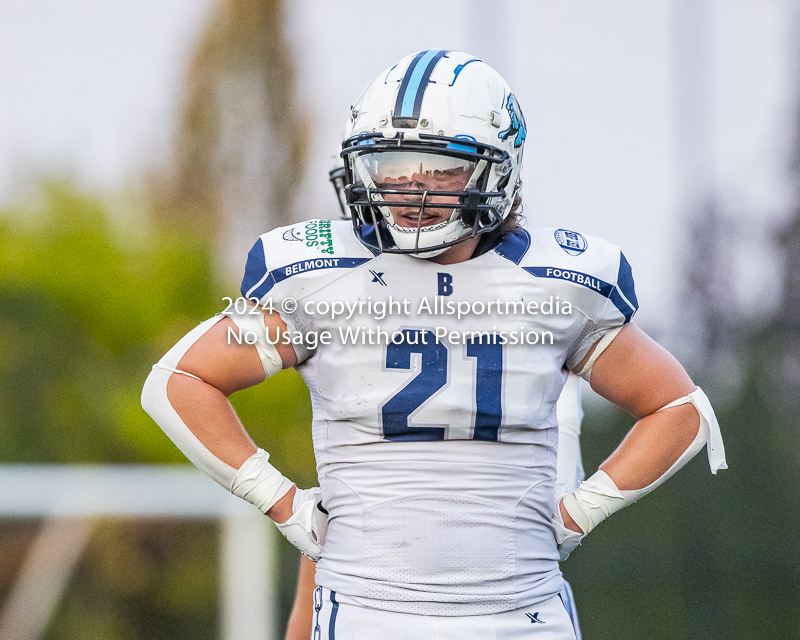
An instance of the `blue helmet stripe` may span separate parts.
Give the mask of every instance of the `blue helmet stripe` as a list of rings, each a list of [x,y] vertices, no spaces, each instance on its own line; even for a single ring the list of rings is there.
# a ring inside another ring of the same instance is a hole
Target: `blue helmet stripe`
[[[448,50],[427,50],[416,55],[406,71],[399,90],[396,102],[394,117],[411,118],[418,118],[424,93],[433,70],[440,59],[447,54]]]
[[[422,51],[416,55],[410,64],[404,75],[397,95],[394,113],[394,117],[401,117],[404,97],[407,92],[412,75],[422,57],[426,55],[430,51]]]

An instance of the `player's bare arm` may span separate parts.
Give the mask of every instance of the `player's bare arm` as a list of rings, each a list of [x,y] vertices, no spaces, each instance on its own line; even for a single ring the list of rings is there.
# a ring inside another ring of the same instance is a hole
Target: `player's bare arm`
[[[630,324],[625,326],[592,367],[591,386],[599,394],[639,419],[619,448],[599,467],[611,477],[620,490],[642,489],[659,479],[690,445],[697,435],[700,424],[698,412],[692,404],[686,404],[659,411],[669,403],[694,391],[695,386],[679,362],[635,325]],[[581,531],[562,505],[561,512],[567,527],[575,531]]]
[[[599,358],[593,369],[591,383],[594,390],[639,420],[620,446],[600,468],[610,475],[621,490],[640,489],[657,480],[672,465],[695,438],[700,425],[697,409],[690,403],[659,411],[669,403],[694,391],[696,387],[680,364],[673,356],[634,325],[627,325]]]
[[[296,364],[297,347],[268,339],[270,335],[290,333],[287,324],[278,314],[264,313],[262,308],[238,304],[201,324],[185,336],[155,365],[143,388],[142,397],[143,407],[192,462],[229,491],[251,503],[273,520],[283,535],[299,549],[316,560],[321,552],[326,526],[326,515],[317,509],[320,491],[318,487],[301,490],[269,463],[269,453],[257,447],[240,422],[228,400],[230,394],[258,383],[282,369]],[[254,340],[246,344],[230,337],[238,332],[244,332]]]
[[[674,357],[634,326],[626,324],[601,351],[601,340],[592,349],[599,352],[591,372],[591,384],[596,391],[639,419],[617,450],[602,464],[599,471],[560,501],[553,522],[561,560],[566,559],[569,554],[594,527],[616,511],[629,505],[653,490],[678,470],[704,447],[708,447],[709,464],[713,473],[722,468],[727,468],[719,427],[707,397],[692,381]],[[585,360],[594,360],[590,353]]]
[[[212,454],[227,464],[237,469],[256,452],[257,448],[238,418],[228,399],[234,392],[260,384],[266,377],[255,347],[247,344],[239,344],[228,339],[229,329],[237,329],[232,320],[224,319],[216,324],[193,345],[180,360],[177,369],[196,376],[199,380],[186,375],[173,374],[169,379],[167,390],[170,403],[192,432]],[[275,521],[283,524],[292,514],[291,504],[296,488],[293,488],[266,513]],[[292,346],[279,343],[275,345],[285,369],[294,365],[296,359]],[[288,328],[278,314],[264,313],[265,328],[284,332]]]

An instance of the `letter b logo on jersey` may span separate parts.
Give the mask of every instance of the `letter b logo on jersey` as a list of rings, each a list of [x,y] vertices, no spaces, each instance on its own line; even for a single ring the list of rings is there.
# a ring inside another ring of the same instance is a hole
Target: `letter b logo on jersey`
[[[453,292],[452,281],[453,279],[451,274],[445,273],[438,273],[438,295],[443,296],[450,296]]]

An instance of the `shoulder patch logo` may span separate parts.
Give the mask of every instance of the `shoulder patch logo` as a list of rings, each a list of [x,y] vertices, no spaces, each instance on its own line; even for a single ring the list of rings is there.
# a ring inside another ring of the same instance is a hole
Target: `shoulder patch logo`
[[[563,229],[558,229],[554,234],[555,240],[566,253],[572,256],[576,256],[582,254],[586,249],[588,244],[584,236],[576,232]]]
[[[299,230],[293,228],[285,231],[282,237],[284,241],[302,241],[303,238],[300,234]]]

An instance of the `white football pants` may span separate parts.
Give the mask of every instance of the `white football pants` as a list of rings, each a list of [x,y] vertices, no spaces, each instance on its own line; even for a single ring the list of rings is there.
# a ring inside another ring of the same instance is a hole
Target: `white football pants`
[[[384,611],[348,603],[347,598],[337,597],[337,593],[318,586],[313,596],[315,608],[311,640],[569,640],[579,640],[580,636],[576,635],[577,619],[574,624],[570,614],[574,609],[569,591],[569,600],[565,602],[565,592],[529,607],[497,614],[459,617],[419,615]]]

